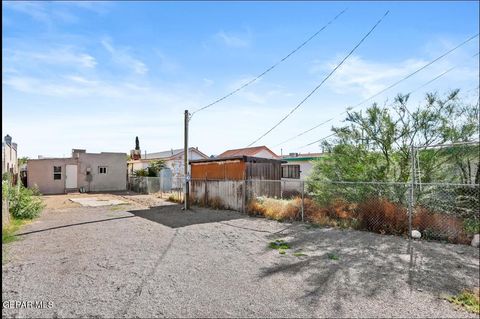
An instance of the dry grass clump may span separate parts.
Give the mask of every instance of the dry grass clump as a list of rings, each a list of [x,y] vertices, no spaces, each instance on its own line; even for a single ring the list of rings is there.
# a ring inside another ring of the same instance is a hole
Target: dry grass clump
[[[247,207],[247,212],[252,215],[260,215],[265,217],[279,221],[294,220],[298,219],[301,213],[301,199],[296,198],[293,200],[289,200],[277,199],[260,197],[255,200],[250,201]]]
[[[454,243],[469,244],[471,240],[470,236],[465,232],[463,220],[457,217],[449,215],[431,212],[425,208],[421,207],[416,209],[416,210],[412,223],[414,229],[419,230],[426,239],[445,240]]]
[[[208,206],[214,209],[225,209],[225,207],[222,200],[218,197],[215,197],[208,200]]]
[[[167,197],[167,199],[168,201],[178,203],[183,203],[183,200],[181,195],[177,193],[173,193],[171,194]]]
[[[408,209],[402,205],[394,203],[385,198],[369,198],[357,204],[352,204],[340,199],[333,200],[329,205],[321,206],[311,198],[304,198],[304,220],[313,224],[317,225],[360,229],[382,234],[403,235],[408,234]],[[412,221],[412,228],[420,231],[424,239],[444,240],[454,243],[469,244],[471,237],[465,230],[462,219],[449,215],[430,212],[423,208],[417,208]],[[290,200],[259,197],[249,203],[247,207],[247,212],[252,215],[258,215],[279,221],[288,221],[301,220],[301,212],[302,200],[299,196]]]
[[[383,198],[372,198],[359,204],[356,209],[359,220],[359,228],[378,233],[385,234],[396,234],[398,235],[408,233],[408,214],[406,208],[395,204]]]
[[[291,200],[276,199],[260,197],[255,200],[250,201],[247,207],[247,212],[252,215],[259,215],[268,218],[280,221],[286,221],[301,220],[301,210],[302,200],[299,196]],[[342,218],[347,219],[348,217],[343,210],[346,208],[344,206],[323,208],[318,205],[313,199],[308,198],[304,198],[304,220],[314,224],[332,226],[337,226],[342,223],[338,221],[342,219]]]

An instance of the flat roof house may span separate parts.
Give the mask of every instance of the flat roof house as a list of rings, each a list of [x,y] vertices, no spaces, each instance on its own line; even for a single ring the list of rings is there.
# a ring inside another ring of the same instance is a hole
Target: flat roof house
[[[77,149],[73,149],[71,158],[46,158],[32,159],[27,161],[27,183],[28,187],[37,187],[42,194],[59,194],[69,192],[83,191],[87,192],[108,191],[121,191],[126,190],[127,182],[127,172],[126,153],[103,152],[99,153],[86,153],[86,150]]]

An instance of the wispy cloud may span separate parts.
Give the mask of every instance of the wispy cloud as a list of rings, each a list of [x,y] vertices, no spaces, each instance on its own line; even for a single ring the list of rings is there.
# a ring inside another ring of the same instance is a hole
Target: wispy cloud
[[[207,78],[203,78],[203,82],[205,87],[211,87],[215,82],[212,80]]]
[[[76,23],[80,21],[77,15],[73,13],[75,8],[78,8],[86,10],[99,14],[103,14],[107,12],[108,8],[111,4],[107,2],[98,1],[73,1],[57,2],[53,3],[40,1],[6,1],[1,3],[5,8],[30,16],[32,19],[45,24],[50,27],[57,23]]]
[[[39,51],[13,50],[4,50],[5,56],[10,65],[24,65],[32,63],[36,64],[41,63],[51,65],[67,65],[72,67],[95,68],[97,62],[95,58],[89,54],[82,52],[77,52],[72,46],[60,46],[49,50]]]
[[[383,89],[395,81],[409,74],[422,66],[428,62],[420,59],[410,59],[396,63],[383,63],[366,60],[358,56],[352,56],[332,77],[326,85],[336,93],[356,93],[365,98],[374,94]],[[309,73],[316,74],[324,73],[332,69],[336,66],[336,62],[326,62],[314,61]]]
[[[131,69],[136,73],[142,75],[147,74],[148,70],[147,66],[141,61],[133,57],[129,53],[129,48],[119,48],[113,46],[112,39],[106,38],[101,41],[102,46],[111,54],[113,60],[118,64],[126,67]]]
[[[181,67],[180,64],[170,57],[165,54],[161,50],[157,49],[155,52],[160,64],[160,70],[163,72],[170,73],[174,73],[178,71]]]
[[[230,32],[226,32],[222,30],[215,34],[214,38],[218,41],[229,47],[236,48],[241,48],[250,47],[252,39],[252,34],[251,30],[247,27],[246,32],[238,33]]]
[[[263,82],[262,79],[258,79],[255,84],[255,87],[250,87],[243,89],[235,94],[239,97],[247,101],[252,103],[265,105],[270,104],[274,105],[279,102],[275,99],[280,99],[292,96],[292,93],[288,92],[285,87],[276,84]],[[227,86],[227,91],[232,91],[236,89],[246,83],[250,81],[255,77],[251,76],[244,76],[234,81]]]

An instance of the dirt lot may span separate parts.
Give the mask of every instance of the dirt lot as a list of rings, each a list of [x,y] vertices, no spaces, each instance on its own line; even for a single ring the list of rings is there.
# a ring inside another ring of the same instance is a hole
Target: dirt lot
[[[403,238],[356,231],[321,228],[309,228],[300,223],[290,224],[249,217],[232,211],[218,211],[196,208],[189,212],[182,211],[180,207],[149,196],[126,194],[100,195],[125,200],[129,204],[106,207],[81,207],[68,201],[69,196],[47,196],[46,201],[48,206],[41,217],[21,230],[17,241],[8,245],[8,262],[2,266],[2,301],[39,301],[52,302],[52,307],[43,309],[23,308],[19,309],[3,308],[1,315],[11,317],[321,317],[478,317],[457,308],[440,298],[446,294],[454,294],[465,288],[479,285],[479,250],[472,247],[429,242],[413,242],[411,246]],[[292,246],[284,255],[268,247],[269,242],[282,238]]]

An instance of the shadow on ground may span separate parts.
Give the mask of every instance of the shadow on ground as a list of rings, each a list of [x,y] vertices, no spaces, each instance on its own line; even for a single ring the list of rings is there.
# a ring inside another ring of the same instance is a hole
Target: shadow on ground
[[[166,206],[162,206],[152,207],[148,209],[140,210],[134,210],[128,211],[138,217],[144,218],[154,222],[162,224],[171,228],[177,228],[206,223],[212,223],[245,218],[245,215],[234,211],[205,209],[197,207],[194,207],[187,211],[182,210],[182,205],[170,205]]]
[[[318,229],[314,231],[303,231],[293,228],[281,235],[290,237],[289,243],[293,250],[300,249],[307,255],[299,258],[287,258],[270,267],[262,268],[259,277],[263,278],[279,274],[300,275],[305,284],[304,297],[314,302],[326,292],[333,293],[338,300],[348,300],[356,296],[373,297],[380,297],[386,293],[393,296],[403,296],[410,291],[427,291],[437,296],[457,293],[463,289],[479,285],[479,252],[474,247],[421,241],[414,241],[410,244],[407,239],[396,236],[388,236],[360,231],[329,229]],[[269,235],[271,239],[278,238],[278,235]],[[337,306],[342,309],[340,302]]]

